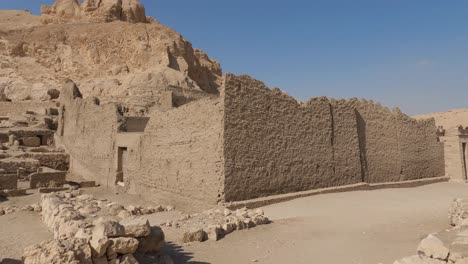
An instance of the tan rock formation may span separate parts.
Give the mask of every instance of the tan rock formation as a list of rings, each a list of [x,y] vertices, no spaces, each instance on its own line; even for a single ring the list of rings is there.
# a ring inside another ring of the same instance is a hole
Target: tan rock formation
[[[25,100],[48,100],[48,90],[61,87],[62,79],[71,79],[80,86],[84,97],[93,96],[118,98],[131,96],[137,94],[147,96],[158,96],[166,86],[175,86],[185,89],[203,92],[217,93],[222,81],[222,72],[220,64],[207,56],[204,52],[196,49],[178,33],[152,19],[147,19],[143,5],[138,0],[101,0],[87,0],[80,4],[79,0],[57,0],[51,7],[42,6],[42,17],[34,16],[27,12],[13,11],[0,11],[0,100],[20,101]]]

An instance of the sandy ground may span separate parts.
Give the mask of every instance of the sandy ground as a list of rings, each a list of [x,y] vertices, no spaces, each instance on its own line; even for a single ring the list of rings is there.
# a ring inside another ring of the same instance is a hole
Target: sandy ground
[[[272,224],[235,232],[218,242],[194,243],[190,245],[181,245],[179,241],[180,233],[175,229],[165,229],[168,245],[163,249],[171,255],[177,263],[213,263],[217,264],[242,263],[269,263],[362,264],[392,263],[395,259],[414,254],[419,240],[427,234],[445,229],[448,225],[447,213],[451,200],[456,197],[468,197],[468,185],[459,183],[439,183],[416,188],[363,191],[323,195],[298,199],[265,207],[265,213],[275,222]],[[0,216],[0,258],[20,259],[22,248],[52,237],[35,213],[16,213],[8,216]],[[97,189],[89,192],[126,204],[145,204],[139,199],[111,194],[103,194]],[[11,205],[20,206],[37,202],[40,196],[35,194],[29,196],[0,202],[0,206]],[[152,225],[180,217],[178,212],[154,214],[149,217]],[[2,263],[19,263],[12,261],[3,261]]]
[[[270,206],[263,209],[276,223],[246,231],[238,231],[217,242],[209,242],[194,244],[177,249],[183,254],[177,260],[181,263],[266,263],[270,264],[281,263],[348,264],[367,264],[390,263],[399,258],[415,254],[415,249],[421,238],[430,233],[445,229],[448,225],[448,209],[453,197],[468,197],[468,185],[455,183],[439,183],[416,188],[363,191],[324,195],[299,199]]]

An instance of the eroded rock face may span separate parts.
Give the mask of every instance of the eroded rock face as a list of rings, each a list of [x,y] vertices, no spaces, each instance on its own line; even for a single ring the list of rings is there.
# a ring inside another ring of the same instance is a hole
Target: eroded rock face
[[[101,22],[122,21],[136,23],[146,23],[147,20],[144,6],[137,0],[85,0],[82,4],[77,0],[58,0],[51,6],[41,6],[41,12],[46,22],[56,22],[65,19],[70,19],[87,20],[97,22]]]
[[[105,98],[128,98],[138,96],[151,98],[160,96],[164,89],[170,86],[200,92],[217,93],[222,83],[222,72],[220,64],[209,57],[202,51],[193,48],[191,44],[175,31],[159,23],[155,20],[146,18],[144,6],[137,0],[87,0],[82,3],[77,0],[57,0],[53,6],[42,6],[42,16],[34,16],[29,13],[14,11],[0,11],[0,101],[47,100],[57,98],[49,93],[52,89],[60,89],[64,79],[71,79],[81,88],[84,97],[97,96],[105,102]]]

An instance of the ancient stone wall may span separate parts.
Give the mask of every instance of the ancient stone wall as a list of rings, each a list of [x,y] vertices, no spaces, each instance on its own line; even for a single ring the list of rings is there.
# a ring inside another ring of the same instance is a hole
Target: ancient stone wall
[[[263,83],[246,76],[227,75],[224,88],[225,118],[224,138],[225,174],[225,201],[243,200],[258,197],[355,183],[361,181],[358,146],[355,123],[350,128],[340,122],[351,116],[351,120],[355,120],[352,109],[347,107],[346,103],[336,102],[336,127],[330,102],[325,98],[317,98],[302,104],[277,89],[270,90]],[[344,160],[349,154],[349,160]]]
[[[24,102],[0,102],[0,116],[15,116],[22,115],[26,113],[26,111],[33,111],[37,113],[44,113],[46,108],[51,108],[56,106],[56,103],[51,101],[42,102],[32,101],[26,101]]]
[[[138,189],[138,193],[144,193],[144,190],[148,191],[163,190],[200,200],[214,203],[221,199],[222,195],[223,168],[222,145],[223,139],[222,131],[223,115],[219,99],[205,98],[165,112],[157,112],[153,113],[144,133],[142,140],[139,172],[134,174],[133,181]]]
[[[93,98],[83,99],[80,97],[79,90],[72,91],[72,87],[64,87],[62,102],[64,106],[61,113],[58,136],[70,157],[70,173],[86,180],[92,180],[104,186],[112,186],[115,182],[115,177],[116,169],[114,165],[114,145],[115,135],[121,126],[122,118],[114,104],[102,105],[98,105]]]
[[[443,144],[437,141],[436,136],[436,127],[434,118],[417,120],[409,117],[400,112],[397,111],[396,114],[399,125],[399,133],[398,135],[400,148],[401,170],[401,180],[411,180],[423,178],[437,177],[445,175],[444,164],[444,155]]]
[[[45,153],[38,152],[34,153],[26,153],[19,156],[18,157],[35,159],[39,161],[40,166],[47,167],[55,170],[64,171],[68,171],[69,165],[69,158],[68,154],[64,153],[59,153],[55,152]]]
[[[9,190],[13,189],[17,189],[18,184],[17,174],[0,174],[0,190],[4,190],[8,189]]]
[[[66,173],[67,172],[61,172],[55,171],[57,172],[40,172],[34,173],[29,176],[30,178],[30,188],[32,189],[42,187],[49,187],[49,186],[53,181],[55,184],[55,186],[50,186],[53,187],[63,186],[64,183],[65,185]]]

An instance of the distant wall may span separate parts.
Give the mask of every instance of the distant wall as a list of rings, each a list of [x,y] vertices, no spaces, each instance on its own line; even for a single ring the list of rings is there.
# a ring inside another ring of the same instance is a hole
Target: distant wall
[[[443,147],[437,140],[435,124],[433,120],[417,121],[396,110],[392,111],[371,101],[354,99],[348,100],[338,100],[323,98],[314,98],[305,103],[301,103],[277,89],[271,90],[262,83],[247,76],[227,75],[224,88],[221,93],[225,105],[224,142],[225,174],[225,200],[229,202],[256,198],[265,196],[365,182],[372,183],[381,183],[444,176]]]
[[[425,178],[436,177],[445,175],[444,164],[444,153],[443,144],[437,141],[435,137],[436,133],[436,127],[434,118],[428,119],[416,120],[405,115],[400,112],[396,112],[397,120],[399,124],[399,133],[398,137],[400,142],[401,176],[401,180],[411,180]]]
[[[115,182],[116,169],[114,165],[114,144],[115,136],[122,121],[115,105],[111,104],[103,105],[97,105],[92,99],[72,98],[64,98],[64,106],[61,113],[58,137],[70,156],[70,173],[85,180],[92,180],[104,186],[113,186]]]
[[[360,138],[362,160],[364,175],[364,181],[370,183],[388,182],[400,180],[401,165],[400,152],[400,143],[398,139],[398,130],[396,116],[389,109],[371,101],[363,100],[355,100],[358,129],[358,134]],[[436,140],[435,133],[434,140]]]
[[[317,98],[303,104],[275,89],[270,90],[262,83],[247,76],[239,76],[227,75],[224,90],[225,118],[224,138],[225,174],[225,201],[235,201],[249,199],[263,196],[357,183],[361,181],[361,177],[355,119],[352,109],[344,103],[336,102],[336,126],[330,102],[325,98]],[[349,123],[346,118],[352,118]]]
[[[45,109],[48,108],[55,107],[57,103],[49,101],[44,102],[30,101],[25,101],[23,102],[0,102],[0,116],[12,116],[25,114],[26,111],[34,111],[38,113],[45,113]]]
[[[165,112],[154,112],[145,130],[141,145],[141,156],[131,159],[139,164],[139,168],[133,179],[137,193],[152,192],[159,190],[167,191],[195,199],[213,203],[222,199],[223,173],[222,140],[222,125],[223,121],[222,108],[218,99],[205,98]]]

